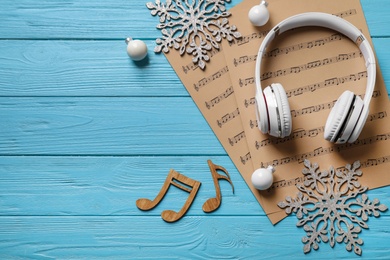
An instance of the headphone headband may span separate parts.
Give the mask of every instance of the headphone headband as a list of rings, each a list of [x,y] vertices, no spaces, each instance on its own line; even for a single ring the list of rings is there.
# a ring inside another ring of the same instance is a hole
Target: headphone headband
[[[375,84],[376,72],[375,57],[372,49],[369,43],[362,34],[358,28],[357,28],[349,22],[339,17],[329,14],[317,12],[309,12],[292,16],[282,21],[273,28],[265,37],[259,49],[256,61],[255,81],[256,85],[256,96],[261,99],[264,99],[263,94],[259,95],[262,91],[260,79],[261,72],[260,72],[263,55],[270,42],[278,35],[292,29],[308,26],[315,26],[328,28],[338,32],[346,36],[357,44],[364,57],[367,70],[367,85],[364,100],[364,106],[367,110],[372,96]]]

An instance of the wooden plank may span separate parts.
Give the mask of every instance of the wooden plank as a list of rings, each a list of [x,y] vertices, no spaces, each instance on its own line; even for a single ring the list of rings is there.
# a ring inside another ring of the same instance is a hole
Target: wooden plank
[[[0,69],[0,96],[138,96],[188,96],[187,92],[166,59],[163,54],[153,54],[154,41],[146,41],[149,48],[149,59],[140,63],[135,63],[127,56],[125,40],[107,41],[66,41],[60,40],[48,41],[16,40],[14,41],[0,41],[0,60],[2,65]]]
[[[104,96],[108,97],[133,96],[148,96],[152,97],[161,96],[188,96],[187,92],[164,56],[160,54],[154,54],[152,50],[154,45],[153,41],[146,41],[149,48],[149,63],[139,65],[131,61],[126,54],[124,41],[120,40],[114,41],[0,41],[0,58],[2,66],[0,68],[0,96]],[[390,54],[388,47],[390,43],[390,38],[374,38],[373,41],[381,68],[385,77],[386,85],[390,91]]]
[[[225,154],[224,150],[190,97],[166,98],[135,97],[125,98],[93,98],[87,97],[73,98],[52,98],[48,97],[26,98],[12,98],[2,97],[0,101],[0,124],[2,128],[0,138],[0,155],[146,155],[197,155],[206,153],[212,155]]]
[[[154,39],[160,36],[160,32],[155,28],[158,22],[158,17],[151,16],[149,11],[144,4],[149,1],[121,0],[106,2],[96,0],[92,1],[74,0],[62,1],[64,0],[46,0],[37,2],[33,0],[3,0],[0,12],[1,21],[0,34],[2,39],[29,39],[33,38],[44,39],[61,39],[65,38],[98,39],[124,39],[129,36],[136,38]],[[388,14],[390,7],[390,2],[386,0],[361,0],[370,31],[372,36],[389,36],[389,30],[385,30],[390,22],[390,18]],[[231,4],[227,4],[228,9],[241,1],[236,0]]]
[[[102,156],[97,157],[69,156],[52,157],[26,156],[0,156],[0,216],[7,216],[139,216],[160,216],[161,212],[166,209],[179,210],[187,199],[188,194],[177,188],[171,187],[163,200],[155,209],[148,211],[140,211],[135,204],[136,200],[140,198],[154,199],[160,190],[171,168],[183,174],[202,183],[198,194],[186,216],[265,216],[263,211],[248,188],[245,182],[235,168],[228,156],[193,156],[189,157],[177,156],[146,156],[124,157]],[[202,211],[203,204],[210,198],[216,195],[212,177],[207,163],[208,159],[228,170],[235,188],[234,195],[229,183],[223,180],[219,181],[222,195],[222,202],[220,208],[211,214],[207,214]],[[390,186],[379,189],[372,190],[367,193],[370,199],[378,198],[382,203],[389,204]],[[382,214],[390,217],[390,211]]]
[[[183,174],[202,183],[197,196],[187,215],[206,215],[202,210],[202,206],[208,198],[215,197],[216,193],[207,161],[209,158],[216,164],[224,166],[229,172],[235,187],[235,195],[227,181],[219,181],[222,195],[222,203],[219,209],[208,216],[223,215],[265,215],[262,210],[228,156],[164,156],[152,157],[146,156],[124,157],[102,156],[97,157],[67,156],[46,157],[28,156],[0,156],[0,215],[21,215],[56,216],[60,215],[71,216],[100,215],[129,215],[160,216],[161,212],[166,209],[179,210],[189,195],[175,187],[171,187],[162,202],[155,209],[143,212],[137,208],[135,203],[137,199],[142,198],[154,199],[160,190],[171,168]]]
[[[178,222],[172,224],[164,222],[158,217],[87,217],[55,217],[33,216],[31,217],[0,217],[0,235],[2,243],[0,245],[0,255],[2,259],[29,258],[56,259],[130,259],[152,258],[161,259],[270,259],[278,258],[283,259],[301,259],[305,257],[313,257],[317,259],[356,259],[356,255],[352,252],[346,252],[344,244],[336,244],[333,249],[326,243],[320,243],[320,249],[304,255],[301,239],[305,233],[302,228],[295,227],[296,219],[291,216],[276,226],[272,226],[265,217],[252,216],[212,217],[186,217]],[[387,258],[390,252],[387,242],[390,238],[390,217],[386,216],[379,219],[370,219],[370,230],[363,230],[359,237],[364,240],[363,251],[363,257],[368,259]]]

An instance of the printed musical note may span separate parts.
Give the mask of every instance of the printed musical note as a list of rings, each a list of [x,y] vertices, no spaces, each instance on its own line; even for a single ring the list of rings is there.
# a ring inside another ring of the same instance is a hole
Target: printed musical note
[[[357,14],[356,9],[352,9],[339,13],[335,14],[333,14],[342,18],[349,16],[355,15]]]
[[[250,41],[260,39],[264,37],[268,34],[269,31],[267,30],[265,31],[264,31],[243,36],[240,38],[229,42],[229,46],[235,45],[236,44],[239,46],[244,45],[250,42]],[[336,16],[338,16],[342,18],[349,16],[355,15],[357,14],[356,9],[351,9],[349,10],[334,14]]]
[[[361,166],[360,167],[361,169],[365,168],[374,167],[383,164],[390,163],[390,155],[386,155],[388,156],[385,156],[377,158],[370,158],[364,161],[362,161],[360,162]],[[345,173],[348,172],[348,168],[347,170],[344,165],[340,167],[336,168],[337,170]]]
[[[243,156],[240,156],[241,160],[241,163],[244,165],[249,161],[251,160],[251,155],[249,151],[248,153]]]
[[[217,123],[220,128],[222,128],[222,126],[235,118],[240,115],[239,109],[238,108],[233,111],[233,112],[225,114],[226,115],[222,116],[222,118],[217,120]]]
[[[234,93],[234,90],[232,86],[228,87],[223,93],[215,97],[209,101],[205,101],[205,104],[208,109],[210,109],[224,100]]]
[[[291,74],[297,74],[303,71],[304,71],[316,68],[323,66],[326,66],[335,63],[357,58],[362,56],[361,50],[353,52],[344,54],[340,54],[336,56],[331,57],[320,60],[313,61],[300,65],[278,70],[276,71],[263,73],[260,78],[262,80],[284,76]]]
[[[187,65],[183,65],[182,68],[183,72],[186,74],[190,71],[194,71],[200,67],[196,64],[193,63],[193,62]]]
[[[298,51],[304,49],[310,49],[310,48],[322,46],[329,43],[340,40],[345,37],[338,33],[336,33],[329,36],[317,39],[310,41],[300,43],[289,46],[283,47],[278,47],[269,51],[264,53],[263,58],[275,57],[281,55],[286,55],[292,52]],[[255,55],[251,55],[249,56],[247,55],[239,57],[238,59],[236,58],[233,59],[233,63],[236,67],[243,64],[250,62],[255,62],[257,58],[257,54]]]
[[[228,73],[229,70],[227,66],[224,67],[211,75],[211,76],[203,78],[202,79],[198,81],[198,83],[193,84],[195,90],[198,91],[203,87],[210,83],[219,78],[223,75],[227,73]]]
[[[256,118],[255,120],[251,120],[249,121],[249,125],[251,129],[256,128],[258,128],[258,121]]]
[[[283,188],[289,186],[296,185],[299,183],[303,183],[306,179],[307,178],[303,176],[295,178],[286,180],[282,180],[274,182],[272,186],[268,189],[268,193],[274,189]],[[360,162],[361,164],[360,169],[377,166],[381,164],[390,163],[390,155],[386,156],[385,156],[373,159],[369,159]],[[348,170],[344,167],[346,166],[344,166],[336,168],[336,170],[342,172],[347,172]]]
[[[367,121],[370,121],[379,120],[387,117],[387,113],[386,111],[382,111],[374,114],[370,114],[368,117]]]
[[[246,44],[253,40],[260,39],[264,37],[268,34],[269,30],[265,30],[267,31],[256,32],[249,35],[243,36],[241,38],[237,39],[234,40],[229,43],[230,46],[237,44],[239,46]]]
[[[253,98],[248,99],[250,100],[246,99],[244,100],[244,104],[247,109],[249,105],[255,105],[256,103],[255,97],[251,97]]]
[[[268,193],[274,189],[283,188],[289,186],[296,185],[296,184],[304,182],[307,178],[303,176],[295,178],[286,180],[282,180],[274,182],[272,186],[268,189]],[[379,165],[382,164],[390,163],[390,155],[386,156],[385,156],[373,159],[369,159],[360,162],[361,164],[360,168],[362,169],[365,168],[374,167]],[[348,170],[344,167],[346,166],[343,166],[336,168],[337,171],[342,172],[347,172]]]
[[[186,65],[181,66],[184,73],[186,74],[190,71],[194,71],[198,69],[199,68],[198,65],[192,62]],[[214,49],[214,48],[210,51],[208,53],[209,57],[211,58],[215,55],[222,51],[222,44],[221,46],[220,44],[219,49]]]
[[[292,132],[289,136],[282,138],[269,137],[263,140],[255,142],[255,146],[257,150],[261,148],[273,144],[271,145],[276,145],[280,144],[297,139],[301,139],[307,137],[312,138],[318,136],[319,134],[324,132],[324,126],[320,126],[322,127],[319,127],[307,130],[301,129],[297,129],[293,131]]]
[[[250,78],[241,79],[240,77],[239,81],[239,85],[242,89],[242,87],[254,84],[255,80],[254,77],[248,77]]]
[[[228,140],[231,146],[233,146],[245,138],[245,132],[243,131],[241,132],[233,137],[234,138],[228,138]]]
[[[165,210],[160,214],[164,221],[169,222],[174,222],[178,220],[183,217],[188,210],[192,203],[199,189],[201,184],[200,182],[187,177],[179,173],[172,169],[169,173],[160,191],[154,200],[150,200],[146,198],[141,198],[136,201],[136,206],[141,210],[147,211],[152,209],[159,204],[167,192],[170,186],[172,185],[176,187],[189,193],[189,196],[180,211],[178,212],[171,210]]]
[[[266,191],[270,192],[275,189],[287,187],[299,184],[299,183],[303,183],[306,179],[306,177],[305,176],[301,176],[296,178],[285,180],[284,179],[279,181],[274,182],[273,185]]]
[[[389,163],[390,161],[390,155],[386,156],[385,156],[374,159],[369,159],[365,161],[361,162],[361,168],[366,168],[376,166],[382,164]]]
[[[329,102],[328,102],[313,106],[306,107],[301,109],[291,110],[291,115],[292,117],[296,117],[321,111],[327,109],[331,109],[334,105],[336,102],[336,100],[333,101]]]
[[[250,62],[255,62],[257,58],[257,55],[250,55],[252,56],[244,55],[246,56],[242,56],[237,59],[235,58],[233,59],[233,63],[235,66],[236,67],[242,64],[244,64]]]
[[[229,182],[231,184],[233,192],[234,194],[234,187],[229,175],[229,174],[225,168],[221,166],[213,164],[211,160],[207,160],[211,172],[216,192],[216,197],[209,198],[203,205],[202,208],[204,212],[209,213],[215,211],[220,205],[222,200],[221,191],[218,180],[225,180]],[[227,175],[225,176],[218,173],[217,174],[217,170],[224,172]]]
[[[359,72],[354,74],[351,74],[340,77],[336,77],[328,79],[324,81],[300,87],[294,89],[288,90],[286,92],[287,97],[296,96],[300,95],[307,92],[314,92],[314,91],[328,87],[334,86],[348,82],[353,81],[359,81],[364,78],[367,78],[367,73],[368,72],[364,71],[363,72]]]
[[[353,143],[347,143],[340,145],[336,145],[328,147],[318,147],[311,151],[303,153],[290,156],[288,161],[286,158],[276,159],[272,161],[260,163],[266,167],[272,165],[274,166],[286,164],[294,162],[303,163],[304,159],[312,158],[313,157],[320,156],[328,154],[335,152],[339,152],[361,146],[378,142],[390,140],[390,132],[388,133],[376,135],[362,139],[359,139]]]

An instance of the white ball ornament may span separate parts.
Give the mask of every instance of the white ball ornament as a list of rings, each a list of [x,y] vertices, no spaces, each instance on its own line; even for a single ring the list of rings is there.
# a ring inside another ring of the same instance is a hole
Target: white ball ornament
[[[268,22],[269,18],[269,12],[267,8],[268,4],[266,1],[262,1],[259,5],[253,6],[250,10],[248,14],[248,17],[251,23],[255,26],[262,26],[266,24]]]
[[[126,39],[127,47],[127,52],[130,58],[135,61],[139,61],[145,58],[147,55],[148,50],[146,45],[143,41],[139,40],[134,40],[130,38],[128,38]]]
[[[254,171],[251,177],[251,180],[254,187],[259,190],[265,190],[271,187],[273,182],[273,173],[275,170],[273,166],[269,166],[266,168],[260,168]]]

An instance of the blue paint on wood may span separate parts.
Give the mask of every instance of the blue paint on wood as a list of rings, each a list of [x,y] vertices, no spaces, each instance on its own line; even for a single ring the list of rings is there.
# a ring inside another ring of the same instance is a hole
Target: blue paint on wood
[[[144,1],[122,0],[103,1],[63,0],[1,0],[0,18],[0,259],[26,258],[43,259],[99,258],[114,259],[144,258],[257,259],[261,258],[298,259],[315,257],[316,259],[355,258],[355,254],[346,252],[343,245],[336,245],[335,250],[323,244],[318,251],[303,255],[301,241],[303,230],[295,227],[296,219],[292,215],[277,225],[272,226],[170,66],[163,55],[152,54],[154,39],[161,34],[156,28],[156,17],[151,17]],[[173,224],[164,223],[159,215],[163,209],[175,209],[186,200],[186,193],[173,187],[159,206],[146,213],[136,208],[135,202],[139,197],[154,198],[171,167],[203,183],[192,207],[183,219]],[[389,15],[390,5],[388,0],[361,0],[386,85],[390,91]],[[361,236],[364,241],[363,259],[389,259],[390,215],[389,210],[378,219],[372,218],[369,222],[370,229],[362,231]],[[228,169],[235,187],[234,195],[228,182],[220,181],[223,200],[221,207],[213,214],[205,214],[201,209],[203,202],[216,193],[207,164],[208,158]],[[126,56],[124,39],[129,36],[146,40],[149,50],[149,63],[139,67]],[[382,203],[390,205],[390,187],[368,191],[369,198],[378,198]],[[240,0],[232,0],[228,7],[234,6]]]

